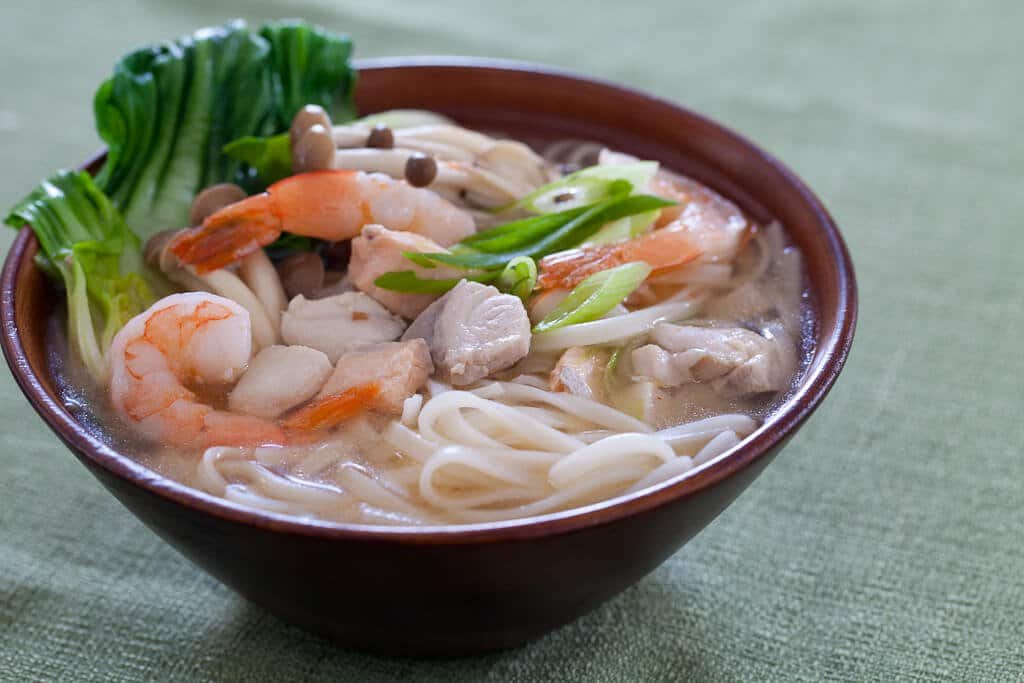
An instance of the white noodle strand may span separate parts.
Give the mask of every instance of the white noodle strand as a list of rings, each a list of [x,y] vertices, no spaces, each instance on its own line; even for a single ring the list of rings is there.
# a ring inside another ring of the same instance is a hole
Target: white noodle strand
[[[564,349],[574,346],[587,346],[607,344],[618,342],[647,333],[657,321],[676,321],[691,317],[698,311],[700,303],[699,299],[657,305],[635,311],[624,315],[571,325],[534,335],[531,344],[531,350],[542,351]]]

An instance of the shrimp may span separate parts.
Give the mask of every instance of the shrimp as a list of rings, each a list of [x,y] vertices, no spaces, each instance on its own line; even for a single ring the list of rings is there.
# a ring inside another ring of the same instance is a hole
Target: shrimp
[[[541,271],[537,284],[541,290],[573,287],[590,274],[632,261],[645,261],[653,267],[655,276],[692,262],[731,264],[750,237],[750,225],[740,209],[716,193],[686,178],[662,173],[652,178],[651,191],[656,195],[679,201],[678,205],[661,209],[653,231],[624,242],[574,249],[549,255],[538,264]]]
[[[660,173],[651,180],[651,191],[656,195],[678,201],[678,205],[661,209],[655,228],[678,228],[690,236],[701,253],[700,262],[709,263],[731,263],[749,238],[750,224],[740,209],[730,201],[706,187],[684,177]]]
[[[552,254],[543,258],[538,265],[541,271],[536,286],[542,290],[574,287],[591,274],[634,261],[645,261],[657,273],[684,265],[700,257],[702,253],[692,236],[680,226],[670,224],[666,227],[627,241],[597,246],[578,248]]]
[[[414,187],[403,181],[381,174],[346,169],[315,171],[295,175],[273,184],[266,191],[225,207],[206,218],[202,225],[179,234],[170,245],[171,251],[185,264],[194,266],[200,274],[224,267],[276,240],[283,231],[331,241],[354,238],[366,224],[381,224],[390,229],[421,234],[446,247],[474,233],[475,225],[471,215],[429,190]]]
[[[127,323],[115,336],[110,349],[110,397],[115,410],[122,420],[143,436],[154,441],[182,447],[206,447],[215,445],[248,446],[284,442],[284,433],[278,425],[264,419],[220,410],[202,401],[189,386],[212,393],[233,383],[246,370],[252,351],[251,325],[248,311],[231,300],[204,292],[192,292],[167,296]]]

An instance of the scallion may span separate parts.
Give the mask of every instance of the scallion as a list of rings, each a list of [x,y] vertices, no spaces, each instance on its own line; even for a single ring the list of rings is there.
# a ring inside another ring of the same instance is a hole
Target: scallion
[[[556,308],[533,328],[534,333],[541,333],[569,325],[593,321],[602,317],[620,303],[631,293],[635,291],[651,272],[651,267],[645,262],[632,262],[593,274],[578,284]]]

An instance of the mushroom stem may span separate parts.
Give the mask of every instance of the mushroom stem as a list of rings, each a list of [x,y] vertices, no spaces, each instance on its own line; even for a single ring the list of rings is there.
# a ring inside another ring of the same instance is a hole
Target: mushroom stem
[[[220,269],[200,275],[190,266],[186,266],[186,270],[205,285],[200,289],[207,289],[218,295],[231,299],[247,310],[250,315],[254,343],[257,350],[276,344],[279,338],[279,328],[273,325],[265,307],[253,292],[238,276],[226,269]]]
[[[263,249],[258,249],[243,258],[239,265],[239,273],[244,283],[250,288],[262,305],[275,331],[280,330],[280,322],[281,312],[287,308],[287,298],[280,278],[276,269]]]

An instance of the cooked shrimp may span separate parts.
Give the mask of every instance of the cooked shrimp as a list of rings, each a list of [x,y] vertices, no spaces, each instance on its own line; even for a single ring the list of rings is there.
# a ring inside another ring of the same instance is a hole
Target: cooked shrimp
[[[252,337],[249,313],[232,300],[203,292],[192,292],[167,296],[127,323],[115,337],[110,348],[110,393],[112,404],[122,420],[146,438],[162,443],[184,447],[235,446],[284,443],[284,434],[276,424],[267,420],[217,409],[201,400],[193,389],[219,390],[233,384],[247,367],[252,351]]]
[[[540,289],[571,288],[591,274],[632,261],[649,262],[657,275],[692,262],[731,264],[744,245],[750,230],[748,222],[740,209],[719,195],[687,178],[661,173],[652,179],[651,190],[654,194],[678,201],[678,205],[661,209],[654,232],[620,243],[574,249],[546,256],[539,264],[541,272],[537,282]]]
[[[657,228],[677,226],[691,236],[694,243],[701,253],[700,261],[727,263],[733,261],[745,243],[749,230],[748,220],[737,206],[717,193],[685,177],[660,173],[652,179],[651,190],[654,194],[678,201],[678,205],[662,209],[656,224]]]
[[[690,232],[679,225],[671,224],[666,227],[627,241],[611,244],[573,249],[545,256],[538,265],[541,271],[536,284],[542,290],[574,287],[591,274],[634,261],[643,261],[649,264],[657,274],[686,264],[700,257],[702,252]]]
[[[270,186],[266,192],[252,196],[219,210],[205,219],[202,225],[181,233],[169,248],[185,264],[193,265],[201,273],[221,268],[274,241],[283,231],[335,242],[357,236],[365,224],[381,224],[390,229],[421,234],[446,247],[475,232],[473,217],[431,191],[415,187],[385,175],[352,170],[325,170],[294,175]]]

